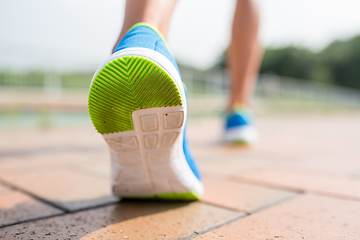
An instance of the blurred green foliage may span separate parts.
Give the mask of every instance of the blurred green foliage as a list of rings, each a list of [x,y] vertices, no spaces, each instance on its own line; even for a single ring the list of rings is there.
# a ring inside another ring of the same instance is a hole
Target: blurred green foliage
[[[21,72],[15,72],[7,70],[2,70],[4,71],[0,71],[0,86],[20,86],[20,85],[25,87],[32,86],[36,87],[41,86],[43,86],[44,73],[39,71]],[[26,81],[23,80],[26,79]]]
[[[262,73],[269,73],[284,76],[296,78],[307,79],[313,79],[314,69],[318,62],[318,60],[315,54],[308,50],[303,48],[299,48],[292,46],[281,48],[275,49],[269,48],[265,50],[263,60],[260,71]]]
[[[334,41],[321,51],[315,52],[302,47],[290,46],[275,48],[268,48],[264,49],[264,54],[262,64],[260,69],[260,73],[272,74],[300,79],[333,83],[339,85],[360,89],[360,36],[341,41]],[[227,50],[226,50],[215,67],[226,67]]]
[[[62,85],[65,88],[80,88],[84,87],[87,89],[88,89],[94,73],[92,72],[87,72],[83,73],[69,73],[63,74],[61,75]]]
[[[329,46],[319,53],[319,57],[332,81],[337,84],[356,88],[360,88],[360,36],[357,36],[346,41],[336,41],[329,45]]]
[[[19,87],[29,88],[30,87],[45,87],[50,84],[50,85],[57,84],[63,88],[86,89],[88,88],[94,72],[77,72],[67,73],[51,72],[37,71],[21,72],[17,72],[6,70],[0,70],[0,86]]]
[[[340,85],[360,89],[360,36],[357,36],[350,39],[342,41],[335,41],[319,52],[314,52],[304,48],[290,46],[276,49],[272,48],[265,49],[264,56],[260,71],[262,73],[271,73],[283,76],[325,82],[329,82]]]

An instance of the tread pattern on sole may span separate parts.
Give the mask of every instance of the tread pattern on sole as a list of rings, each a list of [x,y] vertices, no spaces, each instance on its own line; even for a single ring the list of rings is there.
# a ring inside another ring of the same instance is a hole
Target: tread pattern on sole
[[[128,56],[115,59],[104,66],[95,77],[90,88],[88,102],[89,113],[92,121],[97,131],[102,134],[121,132],[133,130],[132,112],[136,110],[157,107],[162,107],[179,106],[183,104],[181,98],[180,93],[176,85],[167,72],[158,65],[150,60],[139,56]]]

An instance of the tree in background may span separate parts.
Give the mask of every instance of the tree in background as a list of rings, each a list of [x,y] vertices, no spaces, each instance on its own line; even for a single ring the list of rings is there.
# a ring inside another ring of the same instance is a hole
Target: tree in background
[[[360,89],[360,35],[345,41],[336,41],[332,43],[322,51],[318,55],[324,69],[326,69],[328,75],[331,76],[333,82],[336,84]]]
[[[284,76],[311,80],[313,77],[314,66],[317,62],[316,56],[310,51],[304,48],[300,48],[292,46],[281,48],[276,49],[272,48],[269,48],[265,50],[262,64],[260,70],[261,73],[269,73]]]
[[[264,57],[260,72],[263,73],[272,73],[277,75],[324,82],[331,82],[335,84],[360,89],[360,36],[355,36],[357,37],[342,41],[335,41],[319,52],[313,52],[307,49],[293,46],[275,49],[270,48],[265,50]]]
[[[342,41],[335,41],[319,52],[314,52],[308,49],[302,47],[290,46],[278,48],[268,48],[264,50],[264,55],[262,64],[260,69],[260,73],[273,74],[300,79],[325,82],[329,82],[344,86],[360,89],[360,36],[357,36],[350,39]],[[215,67],[226,67],[226,50],[219,60]]]

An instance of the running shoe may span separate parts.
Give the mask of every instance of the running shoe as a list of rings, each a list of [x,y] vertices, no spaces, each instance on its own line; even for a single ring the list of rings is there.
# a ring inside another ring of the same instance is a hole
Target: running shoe
[[[98,69],[95,73],[90,86],[88,100],[89,113],[95,129],[101,134],[109,146],[111,155],[111,181],[113,193],[122,198],[132,198],[193,201],[199,199],[203,192],[203,187],[199,170],[189,148],[185,135],[185,127],[187,119],[187,96],[181,78],[179,69],[168,48],[166,41],[160,32],[150,25],[143,23],[138,23],[131,28],[119,43],[114,52]]]
[[[254,124],[254,118],[251,110],[247,108],[243,107],[238,107],[240,108],[236,108],[227,114],[225,126],[224,141],[228,143],[250,145],[258,140],[258,132]]]

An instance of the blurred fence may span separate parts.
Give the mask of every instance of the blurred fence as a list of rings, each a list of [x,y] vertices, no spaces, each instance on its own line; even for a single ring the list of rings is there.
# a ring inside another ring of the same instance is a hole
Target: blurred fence
[[[324,103],[330,105],[338,105],[357,108],[360,108],[360,91],[327,83],[322,83],[276,76],[274,75],[260,75],[256,86],[255,95],[258,98],[274,98],[286,100],[289,99],[296,99],[300,101],[307,100]],[[26,73],[0,72],[0,91],[4,92],[8,91],[17,92],[41,92],[47,95],[55,95],[59,96],[70,93],[87,93],[92,76],[91,72],[77,73],[32,72]],[[188,89],[189,95],[227,95],[229,78],[227,69],[214,69],[206,71],[198,71],[186,68],[181,70],[183,79]]]
[[[271,98],[282,99],[285,101],[289,99],[293,100],[319,102],[326,105],[333,106],[344,106],[354,108],[360,108],[360,90],[340,86],[328,83],[318,82],[273,75],[261,74],[258,79],[255,90],[255,97],[268,99]],[[227,94],[229,87],[229,75],[227,69],[214,69],[201,73],[190,70],[182,70],[182,77],[190,93],[195,94],[201,93],[206,94]]]
[[[4,89],[12,91],[25,91],[30,92],[32,91],[48,93],[57,95],[61,95],[61,93],[71,92],[73,91],[82,93],[87,91],[92,78],[93,72],[83,72],[65,73],[40,71],[32,72],[20,72],[0,71],[0,89]]]

